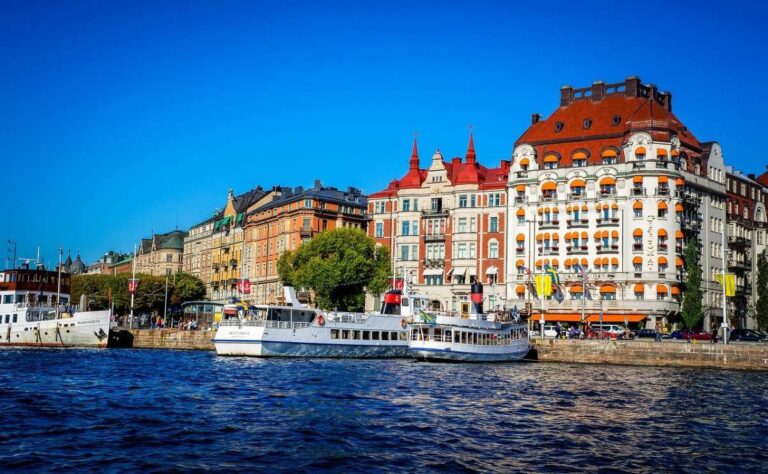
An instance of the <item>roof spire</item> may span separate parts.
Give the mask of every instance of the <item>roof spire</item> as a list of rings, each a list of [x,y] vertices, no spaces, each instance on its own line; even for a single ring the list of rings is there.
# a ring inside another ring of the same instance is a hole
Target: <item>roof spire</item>
[[[417,142],[418,132],[414,132],[414,139],[413,143],[412,152],[409,163],[411,169],[418,169],[419,164],[419,160]]]
[[[476,155],[474,147],[473,134],[473,128],[470,124],[470,132],[468,149],[466,155],[466,159],[467,163],[475,163],[476,159]]]

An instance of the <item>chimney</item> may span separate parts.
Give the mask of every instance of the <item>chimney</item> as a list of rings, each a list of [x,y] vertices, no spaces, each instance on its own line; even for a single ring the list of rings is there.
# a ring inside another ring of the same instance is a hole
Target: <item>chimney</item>
[[[668,91],[664,91],[662,95],[663,95],[664,99],[664,105],[666,109],[670,112],[672,112],[672,96],[671,92]]]
[[[542,116],[541,114],[537,113],[533,113],[531,116],[531,125],[535,125],[536,124],[541,120]]]
[[[314,184],[314,189],[320,189],[322,186],[321,180],[319,179],[315,179]]]
[[[630,76],[625,79],[625,95],[628,97],[638,97],[640,88],[640,78],[636,76]]]
[[[650,99],[655,101],[656,100],[656,96],[658,92],[658,87],[654,84],[650,84],[648,85],[649,93],[649,97]]]
[[[592,83],[591,92],[591,98],[593,102],[601,101],[605,97],[606,93],[606,87],[604,81],[596,81]]]
[[[569,85],[565,85],[561,87],[561,93],[560,106],[563,107],[568,106],[573,100],[573,88]]]
[[[461,163],[461,158],[459,157],[455,157],[453,158],[452,159],[452,165],[456,165]]]
[[[748,178],[754,181],[756,179],[756,175],[754,173],[750,173],[749,175],[748,173]]]

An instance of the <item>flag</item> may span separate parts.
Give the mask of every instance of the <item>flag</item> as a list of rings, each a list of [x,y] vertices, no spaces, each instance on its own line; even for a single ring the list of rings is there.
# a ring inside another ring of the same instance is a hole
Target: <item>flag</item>
[[[518,311],[517,305],[515,305],[512,311],[512,316],[516,323],[520,321],[519,309]]]
[[[545,267],[545,272],[550,276],[553,285],[559,285],[560,283],[559,275],[556,269],[549,264],[548,263]]]
[[[536,285],[537,295],[551,296],[552,292],[552,278],[548,275],[536,275],[535,279],[536,281]]]
[[[436,317],[433,315],[427,313],[423,310],[420,310],[420,315],[423,321],[427,323],[431,326],[435,326],[436,324]]]
[[[735,296],[736,292],[736,288],[735,275],[732,273],[725,273],[725,284],[723,284],[723,273],[715,274],[715,280],[723,286],[725,290],[726,296],[730,297]]]

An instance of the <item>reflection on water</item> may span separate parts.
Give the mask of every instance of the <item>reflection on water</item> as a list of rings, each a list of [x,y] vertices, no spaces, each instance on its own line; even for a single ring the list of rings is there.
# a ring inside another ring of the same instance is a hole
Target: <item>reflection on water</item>
[[[702,471],[762,470],[768,458],[768,377],[764,373],[658,368],[541,364],[477,365],[416,363],[409,360],[360,361],[346,360],[274,360],[223,358],[204,352],[121,350],[4,350],[0,354],[0,465],[6,470],[105,470],[252,469],[362,471],[476,471],[671,470]]]

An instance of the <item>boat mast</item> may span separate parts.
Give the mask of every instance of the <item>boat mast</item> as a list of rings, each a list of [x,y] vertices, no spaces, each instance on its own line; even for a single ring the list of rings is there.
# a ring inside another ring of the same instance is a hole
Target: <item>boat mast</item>
[[[129,329],[132,329],[132,325],[134,314],[134,298],[136,289],[135,284],[135,278],[136,256],[136,244],[134,244],[134,250],[132,262],[132,273],[131,284],[133,285],[134,291],[131,292],[130,313],[129,325]]]
[[[61,284],[62,255],[63,251],[61,244],[59,248],[58,265],[57,291],[56,308],[56,319],[59,319],[60,304]]]

